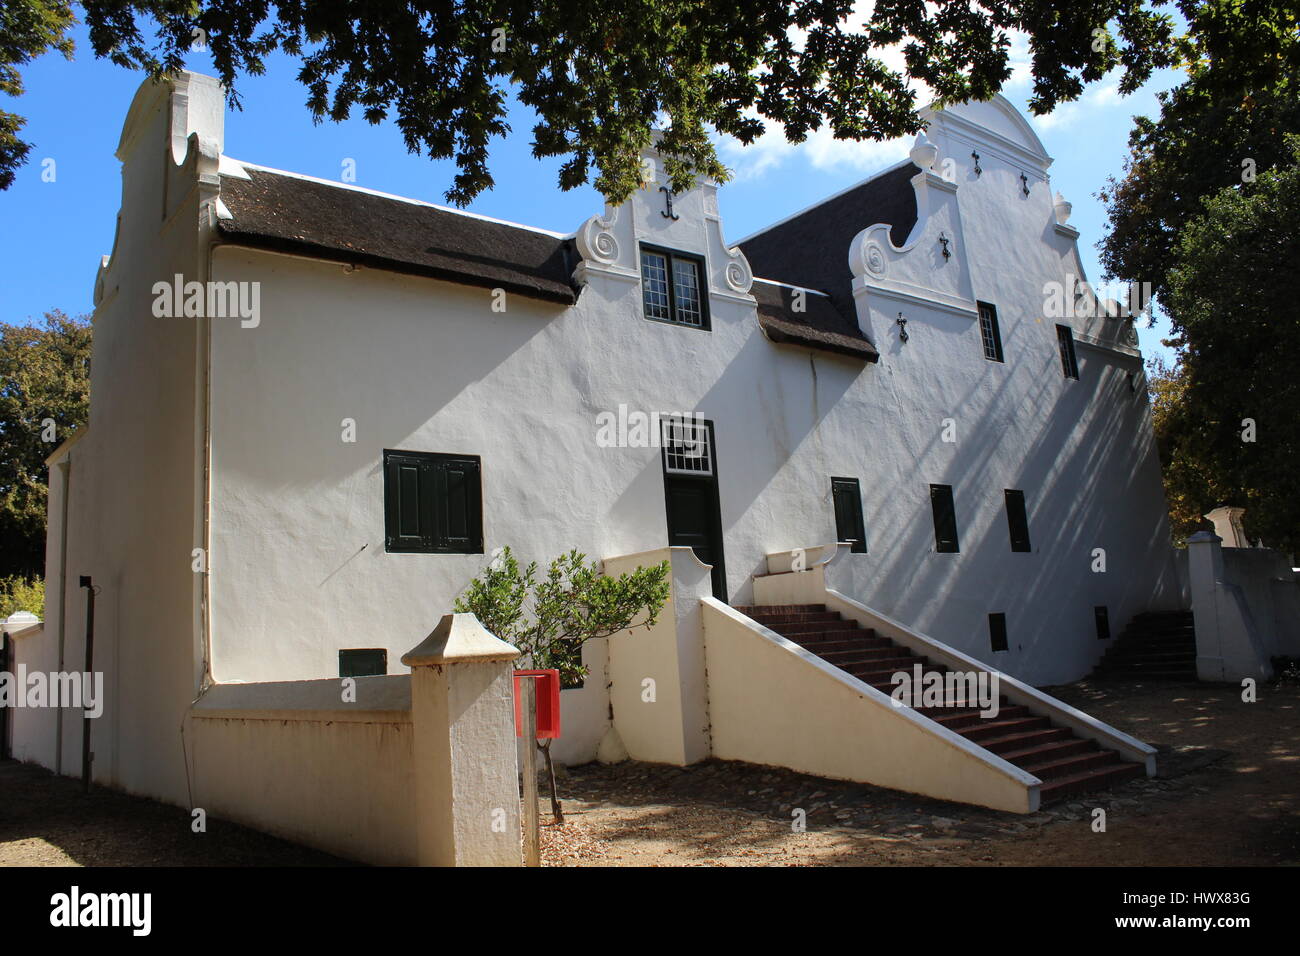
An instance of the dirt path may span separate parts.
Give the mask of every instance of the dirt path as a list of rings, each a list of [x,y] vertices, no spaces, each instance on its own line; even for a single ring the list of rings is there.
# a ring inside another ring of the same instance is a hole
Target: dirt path
[[[190,814],[184,809],[98,788],[83,794],[80,782],[34,766],[0,761],[0,866],[330,866],[349,865],[344,861],[224,821],[208,819],[206,833],[192,833]]]
[[[925,865],[1183,866],[1300,864],[1300,687],[1261,687],[1257,703],[1243,703],[1235,687],[1087,682],[1053,690],[1054,695],[1160,748],[1160,777],[1129,783],[1109,793],[1084,796],[1030,816],[1011,815],[765,768],[715,762],[684,769],[635,764],[573,768],[563,785],[569,819],[543,837],[548,865]],[[1106,809],[1106,832],[1094,832],[1091,824],[1095,807]],[[793,832],[793,809],[807,810],[807,831]]]
[[[711,761],[688,769],[631,763],[570,769],[561,785],[569,822],[544,831],[544,861],[549,865],[1103,865],[1300,865],[1300,686],[1262,686],[1258,703],[1243,704],[1235,688],[1198,685],[1083,683],[1053,690],[1060,698],[1160,748],[1161,776],[1053,807],[1032,816],[1006,814],[768,768]],[[9,761],[0,764],[0,866],[121,865],[129,866],[282,865],[341,865],[343,861],[218,820],[210,820],[207,834],[192,834],[186,810],[99,789],[84,796],[77,781]],[[1095,834],[1090,825],[1094,807],[1107,809],[1107,832]],[[807,831],[793,832],[794,810],[806,811]]]

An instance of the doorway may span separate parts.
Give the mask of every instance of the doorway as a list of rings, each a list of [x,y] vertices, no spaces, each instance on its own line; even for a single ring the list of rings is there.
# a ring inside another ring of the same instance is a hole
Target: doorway
[[[690,546],[700,561],[712,566],[712,592],[716,599],[727,602],[727,592],[713,423],[699,418],[686,417],[663,420],[663,461],[669,546]]]

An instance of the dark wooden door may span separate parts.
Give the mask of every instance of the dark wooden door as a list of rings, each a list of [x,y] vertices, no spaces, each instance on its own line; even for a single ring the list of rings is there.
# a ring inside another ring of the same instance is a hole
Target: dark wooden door
[[[669,544],[673,546],[686,546],[692,548],[701,562],[712,565],[712,588],[714,596],[723,601],[727,600],[717,484],[715,478],[667,474],[665,480]]]

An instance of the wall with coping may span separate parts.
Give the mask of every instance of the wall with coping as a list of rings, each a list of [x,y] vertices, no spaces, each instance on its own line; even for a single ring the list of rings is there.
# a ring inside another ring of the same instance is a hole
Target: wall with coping
[[[706,636],[714,755],[721,758],[782,767],[830,778],[866,782],[879,786],[1018,813],[1037,810],[1039,779],[908,708],[896,707],[890,697],[708,596],[702,600]]]
[[[343,702],[338,679],[280,684],[216,685],[196,702],[186,725],[185,742],[192,780],[193,805],[209,814],[344,857],[385,865],[414,865],[417,861],[414,743],[409,675],[357,679],[357,703]]]

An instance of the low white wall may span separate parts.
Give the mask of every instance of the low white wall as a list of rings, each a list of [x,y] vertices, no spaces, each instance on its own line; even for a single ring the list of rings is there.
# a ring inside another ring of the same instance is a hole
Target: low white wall
[[[209,814],[351,859],[386,865],[414,865],[417,861],[416,794],[409,675],[357,678],[357,703],[343,703],[340,680],[215,685],[196,702],[186,723],[185,739],[194,805]]]
[[[702,599],[710,702],[712,746],[715,757],[786,768],[835,779],[851,780],[1018,813],[1034,812],[1039,805],[1039,779],[909,708],[896,707],[891,698],[709,596]]]
[[[1297,612],[1297,597],[1300,593],[1300,583],[1292,569],[1290,556],[1270,549],[1238,548],[1221,548],[1225,582],[1239,588],[1252,616],[1264,652],[1270,656],[1300,654],[1300,616]]]
[[[710,754],[708,689],[706,685],[704,640],[700,600],[711,591],[710,567],[701,563],[690,548],[668,547],[637,554],[606,558],[603,571],[612,577],[667,560],[671,565],[671,592],[654,627],[614,636],[608,640],[610,699],[614,725],[629,755],[637,760],[684,765],[707,758]],[[648,691],[646,679],[653,680],[653,696]]]
[[[52,707],[33,708],[17,707],[9,711],[11,755],[15,759],[53,769],[56,765],[56,730],[59,709]],[[10,666],[15,675],[22,666],[29,673],[35,672],[50,673],[58,670],[57,647],[53,634],[47,632],[42,624],[20,627],[1,622],[5,632],[4,640],[10,647]],[[81,737],[81,710],[69,708],[64,716],[65,732],[75,735],[78,749]],[[79,774],[81,769],[78,763],[68,771]]]

